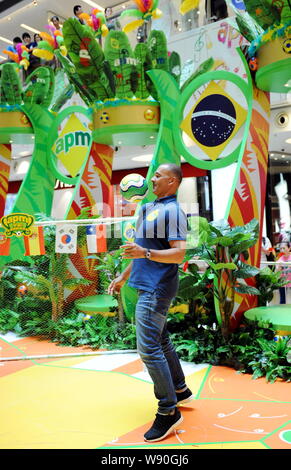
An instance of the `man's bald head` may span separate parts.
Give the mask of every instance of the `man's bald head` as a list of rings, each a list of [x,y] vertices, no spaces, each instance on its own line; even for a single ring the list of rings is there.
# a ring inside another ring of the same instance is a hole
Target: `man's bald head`
[[[180,186],[183,176],[182,171],[180,166],[177,165],[172,163],[164,163],[159,166],[159,168],[163,167],[177,179]]]

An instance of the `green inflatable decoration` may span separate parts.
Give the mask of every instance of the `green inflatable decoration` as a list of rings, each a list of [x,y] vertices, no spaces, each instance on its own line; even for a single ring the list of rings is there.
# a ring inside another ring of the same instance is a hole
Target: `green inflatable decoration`
[[[19,76],[13,64],[7,63],[2,66],[1,79],[1,103],[4,104],[14,105],[22,103],[22,87]]]
[[[275,2],[269,2],[265,0],[244,0],[244,3],[248,12],[253,19],[264,29],[265,29],[277,22],[280,21],[280,15],[276,7],[274,6]],[[282,3],[284,2],[279,2]]]
[[[26,80],[27,87],[23,94],[23,100],[25,104],[38,104],[48,108],[50,106],[54,93],[54,74],[53,70],[49,67],[39,67],[28,76]]]
[[[153,68],[160,70],[169,71],[169,64],[168,57],[167,42],[165,34],[161,31],[151,30],[147,43],[152,57]],[[158,100],[158,93],[154,85],[152,83],[150,90],[151,95],[154,99]]]
[[[180,56],[176,51],[172,52],[169,58],[169,70],[170,74],[174,77],[177,82],[178,86],[180,85],[181,71],[181,60]]]
[[[124,32],[111,30],[106,37],[104,49],[106,59],[110,65],[112,71],[114,75],[116,91],[116,97],[121,99],[124,98],[132,98],[137,88],[137,73],[135,65],[136,63],[133,52],[128,39]]]
[[[110,68],[104,61],[104,53],[100,46],[96,40],[92,31],[89,27],[81,25],[79,21],[73,17],[64,22],[63,29],[64,43],[68,51],[69,56],[73,63],[83,83],[89,88],[96,100],[103,100],[114,97],[113,79]]]
[[[153,67],[151,55],[147,43],[137,43],[134,52],[134,56],[136,60],[137,78],[137,87],[135,92],[135,96],[140,99],[145,99],[149,97],[150,93],[149,91],[152,83],[147,74],[147,71],[152,69]]]
[[[81,80],[74,65],[67,57],[63,56],[59,50],[56,50],[55,53],[56,56],[61,63],[67,75],[69,80],[73,85],[75,90],[80,96],[83,100],[86,105],[90,106],[93,101],[94,101],[95,97],[93,93],[90,90]]]

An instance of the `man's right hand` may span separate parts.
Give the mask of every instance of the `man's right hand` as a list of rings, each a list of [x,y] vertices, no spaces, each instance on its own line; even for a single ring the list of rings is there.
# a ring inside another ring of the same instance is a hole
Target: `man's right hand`
[[[120,276],[116,277],[110,284],[108,288],[108,293],[109,295],[113,295],[115,292],[119,293],[126,280],[121,274]]]

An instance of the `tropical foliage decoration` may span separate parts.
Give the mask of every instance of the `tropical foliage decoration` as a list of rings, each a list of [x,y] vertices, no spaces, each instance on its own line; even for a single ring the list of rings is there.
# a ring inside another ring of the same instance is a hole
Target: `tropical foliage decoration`
[[[105,56],[109,64],[114,77],[115,87],[116,90],[115,95],[119,98],[132,98],[135,92],[137,85],[137,74],[135,65],[136,63],[133,52],[126,34],[121,31],[117,31],[111,30],[106,38],[104,49]]]
[[[205,218],[197,217],[198,237],[198,246],[188,251],[186,258],[188,260],[195,256],[204,261],[208,266],[206,270],[205,275],[210,282],[208,286],[211,290],[217,302],[220,316],[222,334],[227,337],[231,330],[231,317],[234,307],[236,293],[247,295],[259,295],[259,290],[254,286],[245,281],[259,274],[259,269],[246,263],[248,255],[248,250],[258,241],[259,225],[258,221],[254,219],[244,226],[231,227],[226,220],[213,221],[209,223]]]
[[[270,0],[245,0],[244,2],[246,9],[246,13],[234,7],[233,3],[228,2],[234,10],[236,14],[236,21],[241,34],[251,43],[248,49],[248,53],[249,57],[253,57],[261,46],[280,37],[290,37],[291,31],[291,5],[289,0],[282,0],[279,2],[274,2]]]
[[[79,76],[84,85],[89,87],[96,100],[103,100],[107,98],[113,98],[115,94],[113,77],[112,72],[107,61],[105,61],[103,50],[97,42],[90,27],[81,25],[79,21],[74,18],[70,18],[65,22],[63,26],[64,42],[71,60],[74,65]]]
[[[96,8],[92,9],[90,16],[86,13],[82,13],[79,17],[84,20],[89,27],[94,31],[94,36],[99,39],[99,38],[104,37],[108,34],[109,30],[106,24],[106,19],[104,15],[99,9]]]
[[[135,20],[131,21],[124,26],[123,31],[128,33],[136,29],[141,26],[152,18],[157,19],[162,16],[162,12],[157,8],[158,6],[159,0],[135,0],[136,6],[137,4],[137,9],[129,9],[124,11],[120,16],[121,20],[122,18],[131,17],[136,18]]]

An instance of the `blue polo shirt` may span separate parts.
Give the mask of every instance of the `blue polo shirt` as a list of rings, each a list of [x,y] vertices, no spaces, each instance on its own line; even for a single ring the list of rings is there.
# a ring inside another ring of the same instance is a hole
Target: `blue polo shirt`
[[[141,207],[136,226],[135,243],[145,248],[157,250],[163,250],[171,248],[169,241],[174,240],[186,240],[187,230],[187,217],[178,204],[176,196],[172,195],[158,199]],[[160,297],[175,297],[178,287],[178,264],[174,263],[162,263],[143,258],[133,260],[131,273],[128,284],[132,287],[149,292],[157,292]]]

